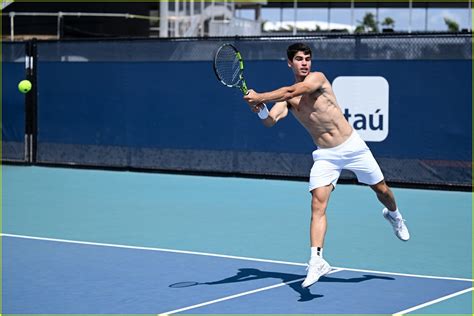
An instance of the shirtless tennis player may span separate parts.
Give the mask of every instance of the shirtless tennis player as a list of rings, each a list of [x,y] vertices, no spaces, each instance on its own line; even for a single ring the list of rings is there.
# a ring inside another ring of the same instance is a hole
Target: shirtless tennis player
[[[312,195],[311,209],[312,213],[310,229],[311,255],[308,266],[308,274],[301,286],[309,287],[330,271],[330,266],[323,258],[323,249],[326,230],[326,209],[330,195],[334,189],[342,169],[348,169],[355,173],[359,182],[369,185],[375,192],[378,199],[385,207],[382,212],[384,217],[392,226],[397,237],[406,242],[410,237],[408,230],[398,209],[392,192],[385,182],[380,168],[366,144],[346,120],[338,104],[330,83],[322,72],[310,72],[312,52],[307,45],[298,42],[288,47],[287,53],[288,59],[288,66],[292,69],[295,79],[295,84],[264,93],[258,93],[253,90],[243,97],[253,112],[258,113],[265,126],[271,127],[287,116],[289,110],[309,133],[318,148],[312,154],[314,162],[310,175],[309,191]],[[263,103],[275,102],[270,111]]]

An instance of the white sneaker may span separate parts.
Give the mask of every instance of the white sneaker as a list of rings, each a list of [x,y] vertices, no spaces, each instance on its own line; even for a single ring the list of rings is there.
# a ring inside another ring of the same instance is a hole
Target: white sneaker
[[[312,285],[318,281],[320,277],[325,275],[332,270],[329,264],[322,258],[318,258],[315,262],[310,262],[307,267],[307,276],[302,285],[303,288],[306,288]]]
[[[410,237],[410,235],[404,219],[395,219],[388,213],[390,212],[387,208],[383,208],[383,215],[386,220],[391,224],[394,230],[395,234],[400,240],[404,241],[408,241]]]

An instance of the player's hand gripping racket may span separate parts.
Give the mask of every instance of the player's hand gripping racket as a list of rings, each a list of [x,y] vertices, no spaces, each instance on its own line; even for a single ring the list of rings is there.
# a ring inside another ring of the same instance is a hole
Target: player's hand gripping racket
[[[244,66],[243,59],[240,52],[238,51],[236,47],[229,43],[225,43],[219,47],[215,54],[213,64],[215,73],[219,81],[227,87],[238,88],[245,95],[249,92],[243,74]],[[264,108],[266,111],[266,116],[268,116],[268,111],[265,104],[263,104]],[[262,119],[261,113],[264,111],[261,110],[259,115]]]

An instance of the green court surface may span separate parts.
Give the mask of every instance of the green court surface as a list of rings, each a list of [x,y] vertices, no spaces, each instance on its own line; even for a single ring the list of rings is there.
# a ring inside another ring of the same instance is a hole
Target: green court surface
[[[301,263],[307,262],[309,254],[310,196],[305,182],[179,175],[15,166],[2,166],[2,233],[16,235],[145,247],[153,247]],[[472,193],[430,190],[393,188],[397,202],[410,230],[411,240],[407,242],[399,241],[381,214],[382,207],[371,190],[365,186],[340,184],[332,194],[328,209],[328,230],[325,247],[325,258],[332,266],[337,267],[419,275],[472,279]],[[459,306],[472,306],[472,291],[419,309],[412,313],[446,314],[455,313]]]

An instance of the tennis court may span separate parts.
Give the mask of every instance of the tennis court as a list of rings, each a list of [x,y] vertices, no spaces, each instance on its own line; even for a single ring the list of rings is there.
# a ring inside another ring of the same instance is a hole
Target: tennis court
[[[306,275],[305,264],[308,257],[309,196],[305,182],[90,170],[19,166],[3,166],[3,221],[2,226],[3,268],[3,314],[162,314],[194,313],[203,314],[418,314],[472,314],[472,216],[471,193],[414,189],[393,189],[413,237],[406,244],[398,240],[381,214],[381,208],[370,188],[357,185],[339,185],[333,193],[328,209],[329,227],[324,256],[333,267],[333,271],[307,290],[299,286]]]
[[[146,38],[9,41],[2,43],[2,309],[4,315],[57,314],[147,314],[472,314],[472,59],[472,34],[328,34],[297,37],[187,38]],[[339,121],[349,124],[367,143],[391,188],[412,236],[408,242],[400,241],[382,215],[382,207],[371,188],[357,184],[354,173],[343,172],[327,208],[328,227],[323,254],[333,269],[307,290],[301,287],[310,253],[311,196],[307,190],[315,143],[296,119],[290,117],[269,130],[244,102],[242,90],[225,88],[214,75],[215,53],[224,44],[232,44],[241,54],[239,60],[232,59],[231,76],[240,80],[244,68],[247,87],[262,92],[293,84],[285,50],[298,40],[312,49],[312,70],[324,73],[340,104]],[[18,82],[26,78],[33,84],[27,94],[18,93]]]

